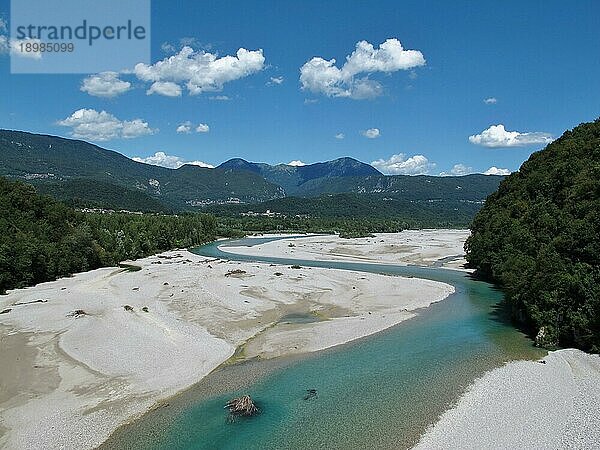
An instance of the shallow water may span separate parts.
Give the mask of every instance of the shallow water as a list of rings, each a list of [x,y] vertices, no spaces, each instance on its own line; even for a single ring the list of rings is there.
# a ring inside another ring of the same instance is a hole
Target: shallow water
[[[278,323],[287,324],[301,324],[314,323],[323,320],[314,314],[308,313],[291,313],[293,314],[288,314],[281,317],[278,321]]]
[[[507,361],[540,357],[544,353],[533,347],[532,342],[505,321],[499,304],[503,294],[489,284],[474,280],[461,272],[441,269],[339,262],[304,261],[225,254],[217,249],[220,242],[195,249],[199,254],[245,261],[259,261],[317,267],[327,267],[426,278],[455,285],[456,292],[445,300],[420,311],[418,316],[381,333],[348,344],[307,356],[252,362],[227,366],[214,372],[191,389],[173,398],[167,407],[150,413],[131,425],[119,429],[106,444],[106,448],[174,449],[206,449],[391,448],[407,448],[415,444],[424,430],[455,402],[474,379]],[[229,424],[223,406],[228,399],[246,392],[257,400],[262,412],[259,416]],[[307,389],[317,389],[319,397],[304,400]],[[265,240],[236,240],[234,245],[252,245]]]

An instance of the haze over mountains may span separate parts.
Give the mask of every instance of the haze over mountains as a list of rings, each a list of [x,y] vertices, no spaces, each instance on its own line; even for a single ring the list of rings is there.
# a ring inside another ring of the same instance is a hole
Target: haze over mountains
[[[225,162],[214,169],[188,165],[172,169],[137,162],[121,154],[83,141],[17,131],[0,130],[0,175],[33,183],[40,191],[81,206],[92,206],[145,211],[174,211],[195,210],[206,205],[239,204],[254,204],[291,196],[300,197],[315,197],[327,194],[351,194],[406,201],[451,201],[474,203],[482,203],[486,196],[496,189],[502,177],[478,174],[459,177],[412,176],[402,175],[386,176],[371,166],[351,158],[343,158],[304,166],[274,165],[250,162],[237,158]]]

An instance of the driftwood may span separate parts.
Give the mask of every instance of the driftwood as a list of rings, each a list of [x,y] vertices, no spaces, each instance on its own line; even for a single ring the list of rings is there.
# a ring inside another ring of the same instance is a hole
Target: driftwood
[[[167,255],[157,255],[158,258],[165,259],[169,259],[167,260],[173,259],[180,258],[183,256],[180,254],[176,254],[171,256]]]
[[[218,262],[220,261],[219,258],[215,258],[215,259],[206,260],[198,262],[201,264],[211,263],[214,262]]]
[[[254,403],[249,395],[245,395],[240,397],[235,398],[227,402],[224,408],[229,410],[230,416],[233,420],[234,418],[240,416],[252,416],[257,414],[260,412],[258,407]]]
[[[42,303],[46,303],[49,301],[46,299],[39,299],[37,300],[29,301],[17,303],[14,303],[13,306],[27,305],[29,304]]]
[[[233,276],[242,275],[246,274],[246,271],[239,269],[234,269],[236,270],[231,270],[227,272],[224,276],[226,277]]]

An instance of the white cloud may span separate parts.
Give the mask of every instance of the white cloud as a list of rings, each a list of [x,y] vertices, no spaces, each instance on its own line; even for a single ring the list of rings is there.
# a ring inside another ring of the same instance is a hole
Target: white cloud
[[[161,44],[161,49],[164,53],[169,54],[173,54],[185,46],[206,50],[210,50],[212,48],[212,44],[204,44],[200,42],[197,38],[193,37],[184,37],[179,39],[177,43],[166,41]]]
[[[183,46],[196,47],[201,49],[202,45],[198,39],[194,37],[184,37],[179,40],[179,43]]]
[[[0,35],[0,54],[8,54],[10,51],[10,47],[8,39],[8,37],[4,35]]]
[[[9,54],[12,56],[35,59],[41,59],[42,55],[40,51],[27,51],[27,47],[24,46],[27,44],[39,44],[42,42],[38,39],[27,39],[21,40],[11,39],[5,35],[0,35],[0,54]]]
[[[459,176],[466,175],[473,172],[473,168],[469,167],[464,164],[455,164],[451,170],[450,173],[454,175]]]
[[[475,173],[472,167],[467,166],[464,164],[460,163],[454,165],[450,171],[446,172],[442,172],[438,175],[443,176],[462,176],[470,174]],[[508,175],[512,172],[507,169],[498,168],[494,166],[482,173],[485,175]]]
[[[186,121],[178,126],[176,130],[177,133],[183,134],[187,134],[191,133],[192,125],[193,124],[189,121]]]
[[[206,124],[200,123],[196,128],[196,132],[201,133],[207,133],[210,131],[210,127]]]
[[[226,95],[218,95],[216,96],[210,96],[209,98],[210,100],[221,101],[228,101],[232,99]]]
[[[482,174],[487,175],[508,175],[512,172],[509,169],[499,168],[492,166]]]
[[[430,162],[424,155],[415,155],[407,158],[405,154],[400,153],[393,155],[387,160],[381,159],[371,162],[371,165],[383,173],[391,175],[403,174],[408,175],[417,175],[426,174],[435,167],[435,164]]]
[[[185,84],[190,94],[195,95],[205,92],[221,91],[225,83],[246,77],[263,69],[265,61],[262,49],[251,51],[241,48],[237,51],[236,56],[226,56],[219,58],[217,55],[202,51],[195,52],[190,46],[184,46],[179,53],[159,61],[152,65],[140,63],[135,66],[134,71],[137,77],[143,81],[157,83],[170,83],[168,92],[174,93],[173,85]],[[152,91],[163,95],[167,95],[156,88]]]
[[[489,126],[489,128],[476,135],[469,136],[469,141],[473,144],[489,147],[516,147],[537,144],[546,144],[551,142],[555,139],[548,133],[540,132],[529,132],[523,133],[515,131],[507,131],[503,124]]]
[[[318,94],[323,94],[329,97],[345,97],[355,99],[367,99],[381,95],[383,88],[379,82],[369,79],[367,75],[375,72],[390,73],[400,70],[406,70],[426,64],[422,53],[417,50],[405,50],[398,39],[388,39],[376,49],[366,41],[359,41],[353,53],[346,57],[346,61],[341,68],[337,68],[335,59],[327,60],[320,57],[314,57],[303,65],[300,70],[300,81],[303,89]],[[360,77],[361,73],[366,76]]]
[[[174,53],[176,50],[175,46],[168,42],[163,42],[165,43],[161,44],[161,50],[165,53]]]
[[[99,112],[93,109],[79,109],[70,116],[65,119],[58,122],[59,125],[71,128],[71,136],[75,138],[96,141],[104,141],[123,138],[129,139],[152,134],[158,131],[149,127],[148,123],[140,119],[136,119],[129,121],[124,121],[120,120],[113,115],[105,111]]]
[[[89,76],[83,80],[80,90],[93,96],[110,98],[115,97],[126,92],[131,89],[131,83],[119,79],[117,72],[108,71]]]
[[[304,102],[305,105],[313,104],[318,103],[318,99],[305,99]]]
[[[288,166],[294,166],[296,167],[305,166],[306,164],[300,160],[294,160],[287,163]]]
[[[0,55],[5,54],[9,54],[13,56],[36,59],[41,59],[42,55],[41,52],[27,51],[24,47],[22,52],[22,44],[39,44],[42,42],[38,39],[26,39],[20,40],[14,39],[10,39],[7,33],[8,31],[8,24],[4,19],[0,18]]]
[[[281,85],[284,81],[284,77],[282,76],[278,76],[280,77],[270,77],[270,81],[266,83],[268,84],[266,85]]]
[[[370,139],[374,139],[380,137],[380,130],[377,128],[371,128],[361,132],[362,135]]]
[[[186,121],[177,126],[176,132],[180,134],[191,134],[193,127],[197,133],[206,133],[210,131],[210,127],[206,124],[200,123],[196,128],[191,121]]]
[[[166,81],[155,81],[151,86],[146,92],[147,95],[158,94],[163,96],[172,97],[180,97],[182,94],[182,88],[177,84],[172,82]]]
[[[187,161],[183,164],[187,165],[191,165],[208,168],[214,168],[214,166],[208,163],[198,160],[195,160],[191,161]]]
[[[460,164],[455,164],[450,171],[446,172],[442,172],[441,171],[440,176],[462,176],[467,175],[473,173],[473,168],[465,165],[466,164],[458,163]]]
[[[486,98],[482,101],[486,104],[496,104],[498,102],[497,98],[493,97],[488,97],[490,98]]]
[[[341,140],[345,138],[345,134],[343,133],[339,133],[334,136],[335,138],[336,139]]]
[[[0,54],[6,54],[10,53],[11,48],[9,38],[5,33],[7,33],[8,29],[7,23],[4,19],[0,18]]]
[[[149,128],[148,123],[140,119],[135,119],[131,121],[122,121],[121,136],[125,139],[130,139],[146,135],[154,134],[158,130],[153,130]]]
[[[155,153],[155,154],[145,158],[139,157],[131,158],[135,161],[148,164],[169,168],[176,169],[184,165],[194,165],[202,167],[210,168],[214,168],[214,166],[205,162],[196,160],[194,161],[187,161],[180,157],[172,155],[168,155],[164,152],[160,151]]]

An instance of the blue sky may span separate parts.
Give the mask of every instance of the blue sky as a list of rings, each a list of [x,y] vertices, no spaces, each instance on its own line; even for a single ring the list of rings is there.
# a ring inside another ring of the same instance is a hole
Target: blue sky
[[[232,157],[275,163],[298,160],[309,163],[347,156],[368,162],[389,173],[428,174],[484,172],[491,167],[514,170],[534,151],[567,129],[600,116],[600,1],[560,1],[312,1],[176,2],[152,1],[152,64],[126,73],[95,75],[11,75],[5,30],[0,25],[0,127],[65,136],[77,136],[128,155],[171,166],[191,161],[215,165]],[[164,70],[153,64],[175,55],[182,61],[175,70]],[[195,78],[196,58],[202,58],[201,76]],[[0,15],[7,22],[10,16],[4,0]],[[192,76],[192,90],[185,87]]]

